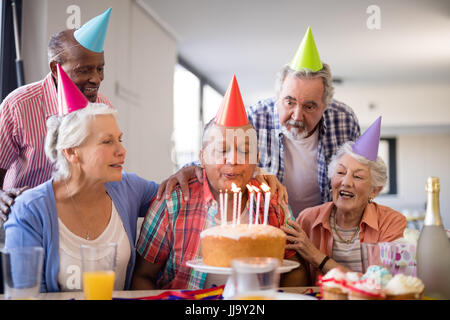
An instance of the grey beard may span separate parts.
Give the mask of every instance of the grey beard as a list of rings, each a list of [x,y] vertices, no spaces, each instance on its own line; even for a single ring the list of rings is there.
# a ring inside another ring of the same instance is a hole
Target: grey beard
[[[281,126],[281,129],[282,133],[292,140],[300,140],[306,138],[308,134],[306,127],[303,123],[298,122],[298,121],[289,120],[285,123],[286,124]],[[285,126],[290,125],[291,125],[291,129],[290,130]],[[303,128],[303,132],[299,132],[299,128],[300,129]]]

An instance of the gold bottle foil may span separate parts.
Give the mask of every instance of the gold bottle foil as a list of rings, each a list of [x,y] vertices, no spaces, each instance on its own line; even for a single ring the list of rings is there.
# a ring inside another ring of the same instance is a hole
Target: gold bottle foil
[[[426,215],[425,213],[424,225],[436,225],[438,226],[442,225],[442,220],[440,214],[439,196],[440,188],[440,183],[439,178],[435,177],[428,177],[426,184],[427,200]]]

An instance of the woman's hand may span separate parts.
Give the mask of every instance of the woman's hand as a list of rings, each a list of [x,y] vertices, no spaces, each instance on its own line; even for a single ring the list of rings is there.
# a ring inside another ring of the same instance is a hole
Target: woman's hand
[[[191,165],[181,169],[172,175],[161,183],[157,193],[157,200],[160,200],[163,194],[165,194],[165,199],[169,199],[172,192],[175,187],[179,184],[185,201],[188,201],[189,197],[189,188],[188,183],[190,179],[196,177],[202,184],[203,180],[203,172],[201,167],[195,165]]]
[[[288,218],[287,223],[293,228],[289,228],[282,226],[281,229],[286,233],[288,242],[290,242],[286,245],[286,249],[291,249],[295,250],[306,260],[310,263],[316,266],[320,263],[325,255],[311,242],[307,235],[300,226],[294,221]]]

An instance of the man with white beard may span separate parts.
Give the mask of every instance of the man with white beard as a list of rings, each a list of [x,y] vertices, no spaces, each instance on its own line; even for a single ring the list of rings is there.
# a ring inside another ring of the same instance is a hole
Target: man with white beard
[[[350,140],[356,141],[360,134],[360,129],[357,118],[353,110],[345,104],[333,99],[332,75],[328,65],[321,62],[309,27],[292,62],[282,68],[278,75],[276,86],[276,97],[260,101],[247,109],[249,121],[255,126],[258,137],[259,167],[277,176],[287,189],[289,203],[296,218],[303,209],[318,205],[331,200],[330,186],[327,176],[327,167],[333,155],[343,143]]]

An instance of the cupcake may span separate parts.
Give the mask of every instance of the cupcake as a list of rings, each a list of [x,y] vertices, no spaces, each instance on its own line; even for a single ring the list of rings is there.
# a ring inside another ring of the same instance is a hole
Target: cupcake
[[[361,280],[348,285],[348,300],[385,300],[386,296],[380,284],[369,278]]]
[[[386,296],[388,300],[417,300],[422,299],[424,291],[424,285],[422,281],[418,278],[412,276],[408,276],[401,274],[397,274],[389,281],[384,289]]]
[[[319,282],[321,289],[321,295],[323,300],[347,300],[347,294],[345,286],[345,282],[346,276],[344,272],[337,268],[333,268],[326,274],[322,278],[321,276]]]
[[[371,265],[373,266],[369,266],[366,272],[361,278],[361,280],[370,279],[376,283],[377,284],[384,288],[391,279],[393,277],[387,269],[377,265]]]

